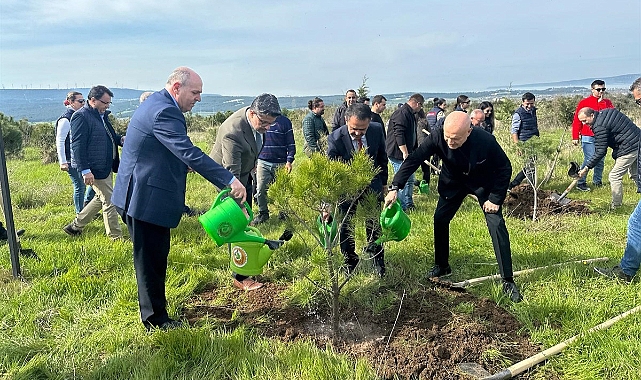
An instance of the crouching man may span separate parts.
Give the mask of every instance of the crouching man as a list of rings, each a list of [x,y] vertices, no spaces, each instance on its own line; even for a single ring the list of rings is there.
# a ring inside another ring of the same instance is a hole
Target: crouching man
[[[443,129],[436,129],[403,163],[393,179],[385,200],[385,208],[396,201],[398,191],[424,160],[433,155],[440,157],[442,161],[442,168],[438,185],[439,198],[434,217],[434,237],[435,265],[428,274],[430,278],[446,276],[452,272],[449,262],[449,228],[450,222],[468,194],[475,194],[484,213],[503,281],[503,291],[514,302],[519,302],[523,299],[513,280],[512,262],[509,235],[500,209],[506,195],[512,168],[510,162],[505,153],[492,135],[471,127],[469,116],[462,111],[455,111],[446,117]]]

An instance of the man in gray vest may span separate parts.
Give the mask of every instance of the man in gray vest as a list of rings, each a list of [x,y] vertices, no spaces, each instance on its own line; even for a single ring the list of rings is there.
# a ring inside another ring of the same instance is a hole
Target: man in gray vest
[[[539,136],[538,124],[537,122],[535,102],[535,96],[529,92],[525,92],[522,97],[522,104],[513,114],[510,132],[514,143],[524,142],[535,136]],[[508,189],[511,189],[521,183],[526,177],[524,172],[522,169],[510,183]],[[530,165],[531,161],[527,164]]]

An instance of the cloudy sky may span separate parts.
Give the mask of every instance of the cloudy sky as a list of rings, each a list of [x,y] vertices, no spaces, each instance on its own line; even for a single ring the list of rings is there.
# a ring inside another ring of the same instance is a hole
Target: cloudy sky
[[[108,86],[155,90],[161,88],[172,69],[181,65],[191,66],[203,77],[205,93],[252,96],[264,92],[280,95],[322,95],[337,94],[359,86],[365,74],[372,93],[388,93],[414,91],[473,91],[495,86],[603,77],[641,72],[641,0],[540,0],[536,1],[488,0],[481,2],[391,1],[323,1],[101,0],[1,0],[0,5],[0,83],[5,88],[75,88],[103,84]]]

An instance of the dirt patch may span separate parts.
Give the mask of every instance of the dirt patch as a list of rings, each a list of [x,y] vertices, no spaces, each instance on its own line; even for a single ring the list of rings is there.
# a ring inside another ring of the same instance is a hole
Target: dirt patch
[[[456,292],[438,287],[427,286],[409,295],[397,290],[380,289],[381,294],[393,292],[396,297],[396,305],[375,315],[365,309],[344,310],[341,319],[341,341],[334,349],[354,357],[366,358],[382,379],[470,379],[456,366],[462,362],[477,362],[493,373],[534,354],[541,349],[529,343],[527,336],[519,333],[521,326],[513,316],[490,300],[477,298],[467,293]],[[240,291],[225,294],[216,289],[203,292],[186,308],[185,315],[191,324],[206,316],[232,328],[240,324],[251,326],[264,336],[288,341],[311,339],[321,349],[331,340],[329,313],[324,310],[308,310],[286,305],[281,295],[286,286],[267,283],[265,287],[253,292],[244,293]]]
[[[503,205],[505,211],[505,215],[526,219],[531,219],[534,211],[534,193],[532,187],[528,184],[522,184],[513,188],[506,198]],[[572,200],[569,204],[563,205],[548,198],[554,192],[547,190],[539,190],[537,193],[538,198],[537,205],[537,218],[548,215],[561,214],[567,214],[586,215],[592,212],[587,205],[590,202],[584,201]]]

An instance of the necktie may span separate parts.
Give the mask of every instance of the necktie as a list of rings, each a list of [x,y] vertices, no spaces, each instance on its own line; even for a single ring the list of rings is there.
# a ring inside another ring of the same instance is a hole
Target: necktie
[[[363,148],[363,144],[361,139],[358,139],[357,141],[358,151],[359,151]]]

